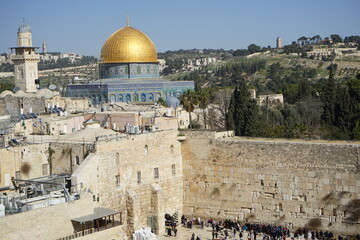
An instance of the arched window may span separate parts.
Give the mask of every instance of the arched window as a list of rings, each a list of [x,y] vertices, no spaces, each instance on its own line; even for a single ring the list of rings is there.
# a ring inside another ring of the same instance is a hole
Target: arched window
[[[115,160],[116,164],[119,165],[119,153],[116,153]]]
[[[144,155],[147,156],[148,154],[148,145],[145,145],[144,150]]]
[[[151,92],[149,95],[149,101],[152,101],[150,102],[154,101],[154,96]]]
[[[131,102],[131,96],[132,95],[128,94],[126,96],[126,102]]]
[[[138,94],[134,94],[133,97],[135,102],[138,102],[139,100],[139,95]]]

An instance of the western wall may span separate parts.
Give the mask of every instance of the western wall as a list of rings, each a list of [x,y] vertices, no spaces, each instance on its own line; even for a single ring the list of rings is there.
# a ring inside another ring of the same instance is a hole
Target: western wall
[[[189,216],[197,216],[207,218],[240,220],[244,222],[278,224],[284,225],[295,230],[299,227],[307,227],[346,233],[360,233],[360,144],[341,142],[336,143],[294,140],[281,141],[261,139],[250,139],[234,137],[228,137],[229,133],[199,132],[185,132],[186,140],[182,143],[184,190],[184,215]]]

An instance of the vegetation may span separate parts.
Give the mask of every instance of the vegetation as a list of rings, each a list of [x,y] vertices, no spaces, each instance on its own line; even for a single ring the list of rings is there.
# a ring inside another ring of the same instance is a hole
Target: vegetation
[[[69,58],[65,58],[59,59],[56,61],[53,60],[49,61],[40,61],[38,65],[38,69],[41,71],[42,70],[47,70],[51,69],[64,68],[78,66],[94,64],[98,62],[97,58],[96,58],[92,56],[84,56],[80,59],[75,60],[77,61],[72,62]]]

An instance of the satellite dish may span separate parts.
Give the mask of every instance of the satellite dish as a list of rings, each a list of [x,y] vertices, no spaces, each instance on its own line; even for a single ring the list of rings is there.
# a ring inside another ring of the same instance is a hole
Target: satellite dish
[[[50,90],[54,90],[58,87],[56,85],[52,84],[48,87]]]
[[[14,93],[20,90],[20,88],[18,87],[14,87],[13,90]]]

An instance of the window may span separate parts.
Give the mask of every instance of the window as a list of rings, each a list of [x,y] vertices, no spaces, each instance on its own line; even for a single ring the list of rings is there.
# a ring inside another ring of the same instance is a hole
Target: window
[[[21,179],[20,171],[16,171],[15,174],[15,179]]]
[[[305,213],[303,206],[304,205],[300,205],[300,213]]]
[[[115,182],[116,186],[120,186],[120,175],[115,175]]]
[[[49,170],[48,172],[49,167],[48,169],[49,164],[42,164],[42,175],[49,175]]]
[[[144,150],[144,156],[147,156],[148,154],[148,145],[145,145]]]
[[[138,171],[137,174],[137,183],[140,184],[141,182],[141,171]]]
[[[173,154],[174,154],[174,146],[172,144],[170,147],[170,153]]]
[[[76,165],[80,165],[80,161],[79,156],[76,156],[75,159]]]
[[[158,168],[154,168],[154,179],[158,179],[159,177],[159,172]]]
[[[175,175],[176,173],[176,171],[175,164],[172,164],[172,175]]]

